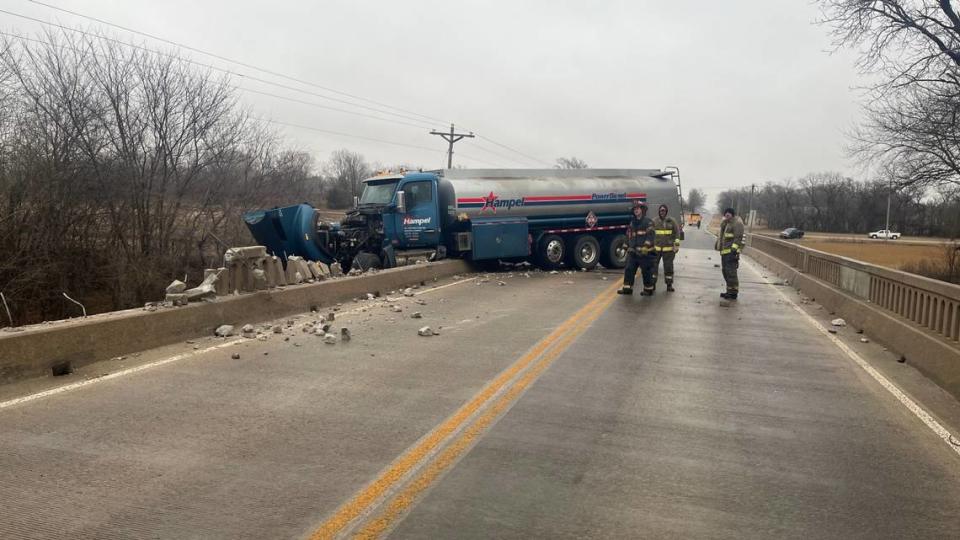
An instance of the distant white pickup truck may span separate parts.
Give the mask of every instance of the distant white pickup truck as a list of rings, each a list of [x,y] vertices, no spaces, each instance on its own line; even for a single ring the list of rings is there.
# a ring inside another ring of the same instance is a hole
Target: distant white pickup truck
[[[871,239],[896,239],[900,238],[900,234],[892,231],[886,230],[879,230],[881,231],[871,232],[868,234]]]

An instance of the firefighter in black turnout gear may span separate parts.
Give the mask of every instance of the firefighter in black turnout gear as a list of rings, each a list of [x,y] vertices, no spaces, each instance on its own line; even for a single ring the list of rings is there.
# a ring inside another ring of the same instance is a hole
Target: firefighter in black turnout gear
[[[660,261],[663,261],[664,277],[667,292],[674,292],[674,259],[680,247],[680,226],[674,218],[668,215],[669,210],[667,204],[661,204],[658,208],[658,216],[652,220],[655,230],[655,243],[654,250],[655,260],[653,266],[653,283],[655,288],[658,276]]]
[[[744,224],[733,208],[727,208],[724,212],[719,234],[716,244],[716,249],[720,251],[722,272],[726,285],[726,292],[720,294],[721,298],[729,300],[734,300],[738,299],[739,289],[738,272],[740,253],[744,244]]]
[[[655,231],[652,220],[646,217],[647,205],[640,201],[633,207],[633,216],[627,228],[628,245],[627,264],[625,270],[623,286],[617,293],[628,295],[633,294],[633,287],[637,270],[641,270],[643,285],[642,295],[649,296],[653,294],[654,287],[653,278],[653,265],[656,258],[654,249],[655,237]]]

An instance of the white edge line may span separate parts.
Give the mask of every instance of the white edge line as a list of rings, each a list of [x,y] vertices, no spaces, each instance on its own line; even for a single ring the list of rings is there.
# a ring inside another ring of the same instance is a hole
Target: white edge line
[[[160,360],[85,380],[72,383],[36,393],[0,402],[0,410],[43,398],[71,391],[97,383],[129,375],[182,360],[249,341],[244,339],[235,339],[206,348],[179,354]],[[478,279],[473,277],[442,285],[415,293],[417,296]],[[344,313],[350,313],[352,310]]]
[[[956,453],[960,456],[960,446],[952,442],[958,440],[931,415],[881,373],[873,367],[856,352],[834,335],[818,321],[778,288],[766,279],[766,284],[772,288],[814,327],[823,334],[837,347],[865,371],[878,383],[891,394],[941,439]],[[757,270],[752,263],[748,263],[751,270],[763,279],[762,273]]]

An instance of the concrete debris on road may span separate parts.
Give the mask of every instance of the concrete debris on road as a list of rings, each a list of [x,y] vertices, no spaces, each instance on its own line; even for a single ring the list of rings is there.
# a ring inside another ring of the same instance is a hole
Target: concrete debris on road
[[[418,330],[418,335],[421,336],[426,337],[430,337],[436,335],[436,334],[433,329],[429,326],[424,326]]]
[[[167,286],[166,290],[166,294],[178,294],[183,293],[186,289],[186,284],[179,280],[175,280]]]
[[[845,320],[841,318],[839,318],[831,320],[831,325],[835,327],[843,327],[847,326],[847,324]]]
[[[337,336],[333,334],[328,333],[323,336],[323,342],[326,344],[333,345],[331,344],[336,344],[338,340]]]
[[[416,319],[420,319],[423,317],[421,312],[415,312],[411,314],[411,318]]]
[[[413,297],[415,294],[413,289],[411,288],[405,288],[403,292],[403,296],[408,297]]]
[[[869,339],[867,338],[860,338],[860,342],[863,343],[869,343]]]
[[[427,303],[425,300],[421,299],[416,299],[415,302],[416,304],[421,305],[427,305]]]
[[[247,338],[251,338],[256,337],[256,331],[252,324],[245,324],[241,329],[241,333],[242,337]]]
[[[260,334],[256,336],[256,337],[258,341],[262,341],[264,342],[268,340],[268,336],[265,334]]]
[[[233,353],[231,356],[231,358],[235,360],[240,359],[240,354],[238,353]]]
[[[143,309],[145,311],[152,312],[156,311],[158,308],[157,304],[154,302],[146,302]]]
[[[403,311],[402,307],[398,305],[394,304],[395,305],[391,305],[390,308],[392,312],[396,312],[398,313]]]
[[[828,332],[832,334],[837,334],[838,332],[839,331],[834,328],[830,328],[829,327]]]
[[[376,295],[372,293],[366,293],[366,299],[369,300],[374,300],[376,297]]]
[[[234,335],[234,330],[235,332],[234,326],[230,325],[222,325],[215,329],[215,336],[220,337],[228,337]]]
[[[341,328],[341,341],[342,341],[346,342],[351,340],[352,338],[351,332],[348,328],[344,327],[345,328]]]
[[[275,334],[282,334],[283,330],[283,327],[279,325],[274,325],[272,328],[272,332]]]
[[[497,285],[500,286],[504,286],[507,284],[503,281],[497,281]]]

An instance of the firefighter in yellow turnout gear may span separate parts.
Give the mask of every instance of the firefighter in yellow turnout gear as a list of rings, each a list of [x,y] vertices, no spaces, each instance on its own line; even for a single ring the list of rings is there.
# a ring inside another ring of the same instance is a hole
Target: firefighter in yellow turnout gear
[[[741,218],[737,216],[734,208],[727,208],[724,212],[719,234],[716,244],[716,249],[720,251],[722,272],[726,285],[726,292],[720,294],[721,298],[732,300],[736,300],[739,292],[738,272],[740,253],[744,244],[744,224]]]
[[[653,267],[653,282],[655,288],[661,259],[663,261],[664,279],[668,292],[674,292],[674,260],[680,246],[680,228],[676,220],[668,215],[669,210],[666,204],[661,204],[658,209],[658,217],[654,218],[653,222],[655,233],[654,253],[656,258]]]

